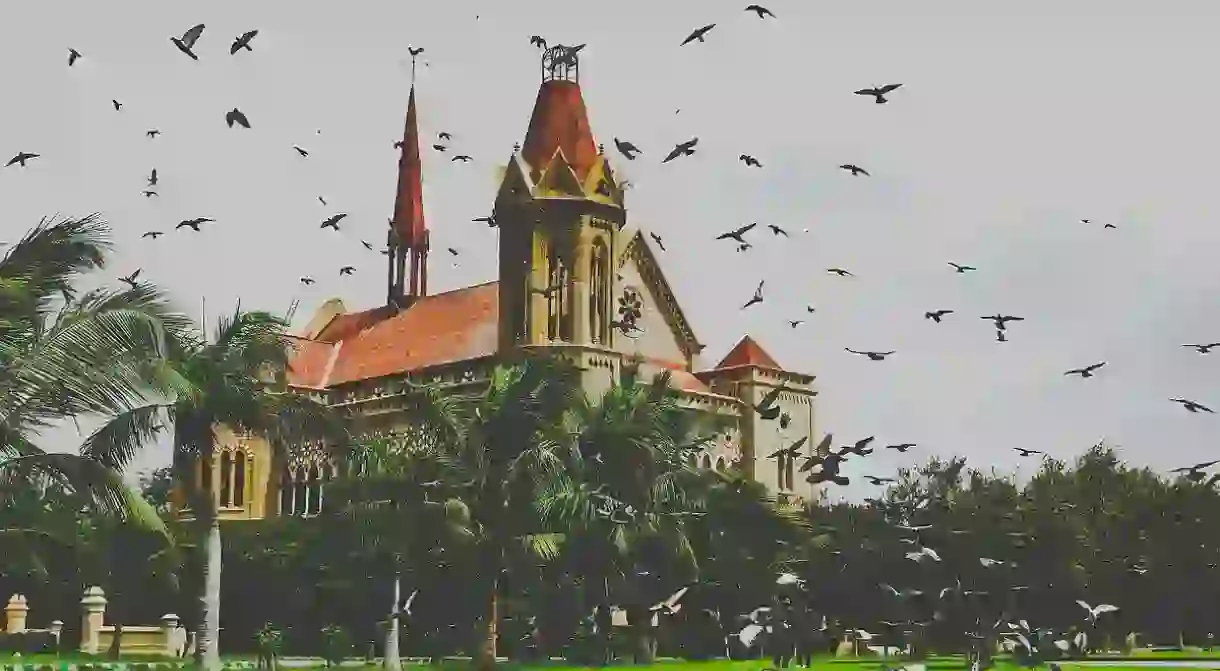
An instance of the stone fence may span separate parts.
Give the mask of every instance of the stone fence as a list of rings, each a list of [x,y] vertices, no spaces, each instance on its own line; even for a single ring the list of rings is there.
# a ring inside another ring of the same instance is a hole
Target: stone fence
[[[99,654],[109,652],[117,636],[120,654],[130,654],[181,658],[186,652],[187,635],[176,614],[163,615],[160,624],[155,626],[105,625],[104,618],[107,600],[101,587],[93,586],[86,589],[81,601],[82,611],[80,652],[88,654]],[[63,627],[63,621],[54,620],[47,629],[37,630],[29,629],[26,625],[29,605],[24,595],[14,594],[4,608],[5,620],[4,632],[9,634],[41,631],[51,633],[58,643]]]

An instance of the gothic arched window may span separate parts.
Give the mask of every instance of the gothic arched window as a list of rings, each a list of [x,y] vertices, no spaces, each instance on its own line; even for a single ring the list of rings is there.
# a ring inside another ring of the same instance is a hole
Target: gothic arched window
[[[279,514],[282,516],[290,516],[295,514],[295,498],[294,475],[289,469],[285,468],[281,474],[279,490]]]
[[[701,460],[701,467],[705,469],[710,469],[712,464],[711,463],[710,455],[704,454]]]
[[[309,515],[317,514],[320,510],[321,496],[321,480],[318,466],[314,465],[309,468],[306,483],[306,497],[303,515]]]
[[[222,507],[227,507],[230,503],[232,491],[231,487],[232,467],[232,459],[231,454],[227,451],[223,451],[220,457],[220,493],[218,505]]]
[[[594,245],[591,256],[590,264],[590,285],[589,302],[590,333],[592,342],[602,344],[608,343],[609,338],[608,300],[610,292],[610,261],[607,246],[599,239]]]
[[[547,263],[548,273],[547,290],[556,289],[547,295],[548,335],[549,340],[571,341],[570,302],[568,298],[570,280],[569,271],[564,258],[553,245],[549,247]]]
[[[245,502],[246,484],[246,471],[248,459],[244,451],[238,450],[233,457],[233,480],[231,506],[236,507],[244,507]]]

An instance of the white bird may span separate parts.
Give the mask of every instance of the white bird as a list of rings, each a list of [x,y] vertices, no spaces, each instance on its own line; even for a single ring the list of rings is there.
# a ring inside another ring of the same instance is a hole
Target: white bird
[[[932,548],[922,547],[917,551],[906,553],[905,557],[918,563],[922,563],[927,560],[938,562],[942,561],[939,556]]]
[[[1077,600],[1076,603],[1084,609],[1087,613],[1086,617],[1090,623],[1095,626],[1097,618],[1101,614],[1118,611],[1119,607],[1108,604],[1100,604],[1096,606],[1091,606],[1082,600]]]
[[[793,573],[786,572],[779,575],[776,580],[776,585],[796,585],[804,582],[800,577]]]
[[[680,610],[681,606],[679,602],[689,589],[689,587],[683,587],[666,599],[654,605],[650,608],[650,612],[671,615],[675,614]]]

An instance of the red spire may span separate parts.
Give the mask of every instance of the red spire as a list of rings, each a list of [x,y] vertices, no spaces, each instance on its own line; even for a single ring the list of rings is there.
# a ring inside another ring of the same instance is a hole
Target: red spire
[[[422,169],[420,156],[414,84],[410,92],[400,159],[397,188],[393,218],[393,224],[403,246],[410,249],[416,249],[426,244],[426,230],[422,201]]]
[[[722,369],[743,366],[750,366],[778,370],[783,370],[781,366],[754,340],[750,336],[746,335],[736,344],[718,365],[714,369]]]
[[[566,159],[580,179],[584,179],[597,158],[598,154],[578,82],[558,79],[543,82],[537,97],[521,152],[522,156],[534,171],[534,178],[546,167],[557,149],[561,149]]]

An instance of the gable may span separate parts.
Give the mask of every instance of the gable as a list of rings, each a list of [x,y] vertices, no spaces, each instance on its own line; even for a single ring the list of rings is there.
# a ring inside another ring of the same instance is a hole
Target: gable
[[[619,336],[615,337],[616,349],[625,353],[638,354],[648,357],[683,363],[689,366],[694,357],[703,347],[696,339],[642,234],[637,231],[627,244],[619,257],[617,282],[613,309],[617,310],[617,300],[625,288],[635,288],[641,293],[645,305],[640,326],[645,330],[634,340]]]

